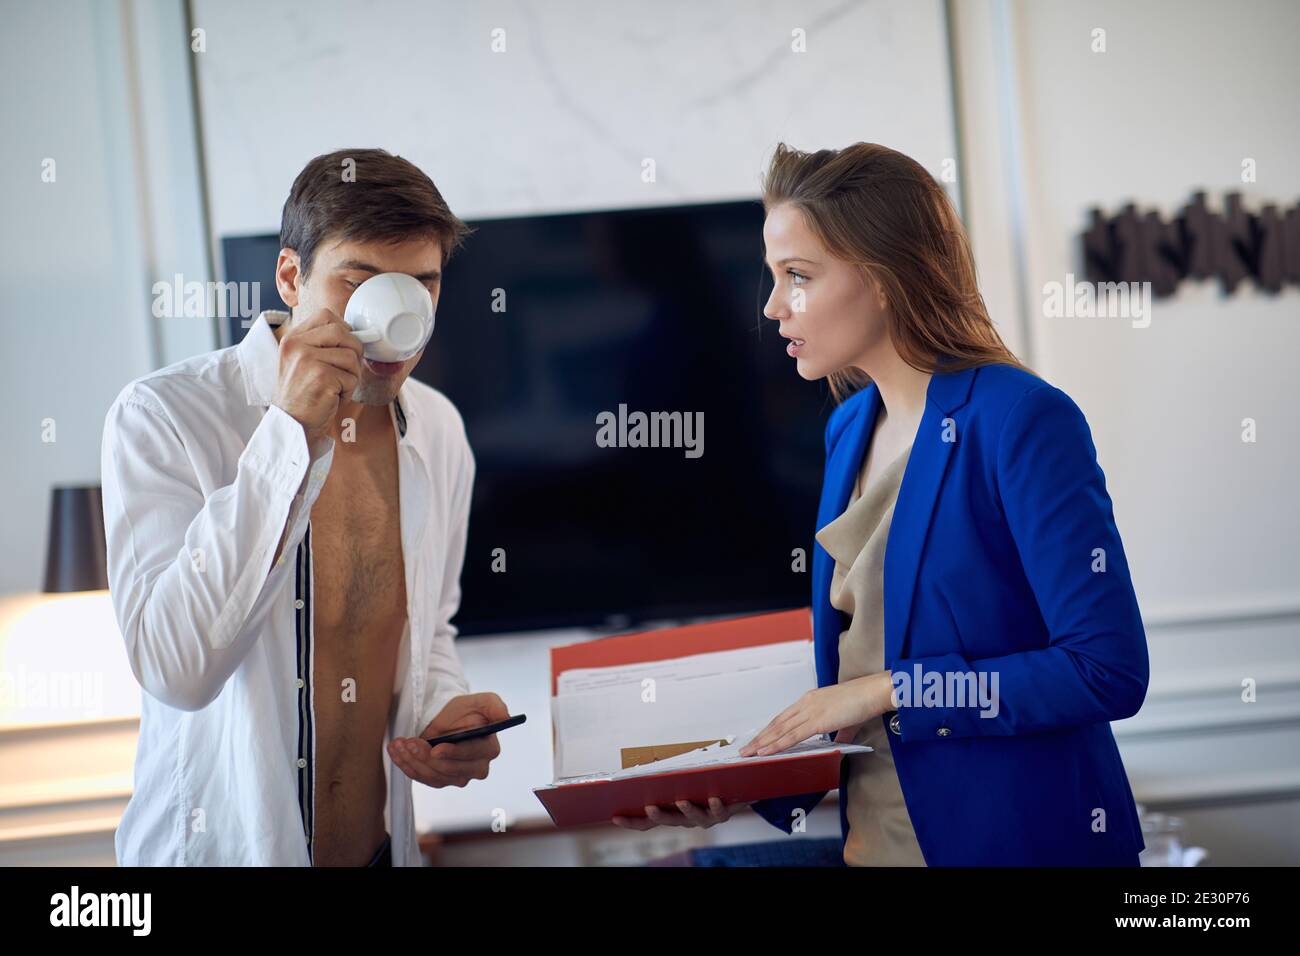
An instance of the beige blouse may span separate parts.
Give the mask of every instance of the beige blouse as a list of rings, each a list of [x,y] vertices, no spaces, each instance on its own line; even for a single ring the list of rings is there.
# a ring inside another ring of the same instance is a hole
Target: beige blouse
[[[885,548],[898,492],[911,450],[910,445],[864,492],[856,486],[844,513],[819,531],[815,537],[835,562],[830,591],[830,605],[852,617],[848,629],[840,633],[838,681],[843,682],[884,670],[883,575]],[[843,857],[849,866],[925,866],[899,784],[887,732],[879,718],[873,718],[860,729],[852,742],[873,747],[873,752],[847,756],[848,766],[844,799],[849,828]]]

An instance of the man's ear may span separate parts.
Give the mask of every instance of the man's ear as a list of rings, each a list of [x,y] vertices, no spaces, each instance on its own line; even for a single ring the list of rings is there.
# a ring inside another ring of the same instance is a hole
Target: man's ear
[[[277,263],[276,274],[276,285],[280,298],[292,309],[298,306],[301,277],[299,256],[293,248],[285,247],[280,250]]]

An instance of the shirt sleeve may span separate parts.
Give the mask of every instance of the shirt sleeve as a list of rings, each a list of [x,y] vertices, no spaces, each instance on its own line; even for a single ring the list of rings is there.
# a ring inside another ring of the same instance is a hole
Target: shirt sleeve
[[[271,405],[241,454],[234,482],[204,496],[184,443],[164,409],[147,395],[124,391],[106,417],[101,457],[108,572],[112,601],[132,670],[145,692],[164,703],[182,710],[198,710],[214,699],[254,643],[276,592],[286,581],[292,562],[285,562],[304,535],[308,516],[332,460],[333,440],[325,438],[309,450],[302,426],[280,408]],[[284,534],[281,558],[271,565]]]
[[[459,607],[461,596],[460,578],[465,556],[469,515],[476,464],[467,440],[463,438],[463,454],[455,486],[451,492],[449,535],[446,542],[446,556],[439,590],[427,672],[427,685],[430,690],[428,705],[420,725],[421,732],[438,715],[451,699],[471,692],[455,644],[457,629],[451,622]]]
[[[998,494],[1020,560],[1004,572],[1025,574],[1047,630],[1045,646],[971,661],[957,654],[898,660],[892,665],[901,740],[933,740],[944,737],[1032,734],[1127,718],[1138,711],[1146,695],[1149,671],[1146,638],[1125,555],[1088,425],[1079,407],[1062,391],[1050,386],[1029,390],[1010,411],[1000,436],[996,462]],[[960,689],[962,693],[924,694],[925,686]]]

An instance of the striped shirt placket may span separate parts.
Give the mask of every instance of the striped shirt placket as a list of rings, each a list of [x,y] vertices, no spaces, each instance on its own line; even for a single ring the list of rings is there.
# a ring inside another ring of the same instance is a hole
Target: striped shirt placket
[[[393,407],[395,416],[399,431],[399,437],[404,437],[407,427],[407,422],[405,414],[402,408],[400,400],[394,398]]]
[[[295,604],[296,614],[298,713],[299,719],[297,757],[299,802],[310,863],[313,858],[314,801],[314,731],[311,692],[312,664],[312,614],[311,591],[313,578],[311,545],[310,541],[311,525],[309,519],[306,532],[298,547]]]

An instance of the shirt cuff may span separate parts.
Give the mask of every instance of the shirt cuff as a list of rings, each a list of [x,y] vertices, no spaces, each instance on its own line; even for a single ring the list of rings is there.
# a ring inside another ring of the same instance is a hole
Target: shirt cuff
[[[302,425],[277,406],[270,405],[240,456],[239,465],[263,477],[287,497],[292,497],[301,489],[312,461],[312,451],[308,448],[306,434]]]
[[[310,504],[314,502],[324,484],[331,465],[335,444],[333,439],[322,435],[314,441],[309,450],[309,461],[307,470],[299,487],[298,496]]]
[[[284,488],[290,480],[294,481],[293,496],[285,519],[283,543],[272,571],[283,567],[303,533],[302,526],[322,488],[331,466],[334,447],[333,439],[322,435],[309,445],[302,425],[277,406],[271,404],[241,457],[241,466],[245,465],[268,479],[278,488]],[[280,460],[270,457],[277,454]]]

